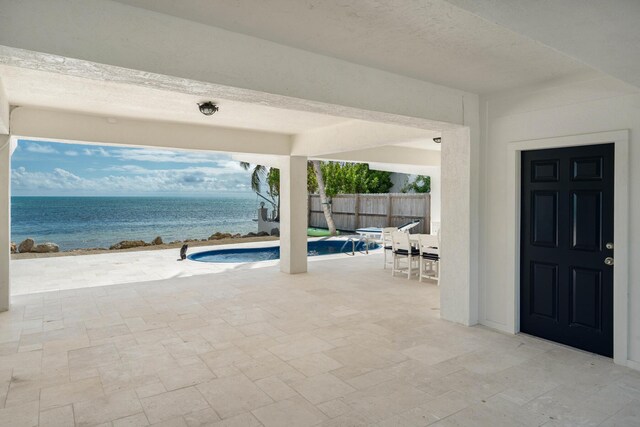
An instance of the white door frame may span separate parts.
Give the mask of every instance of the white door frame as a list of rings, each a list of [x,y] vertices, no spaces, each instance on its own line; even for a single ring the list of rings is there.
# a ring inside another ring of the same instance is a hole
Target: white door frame
[[[520,332],[520,253],[521,151],[614,143],[615,149],[614,206],[614,252],[615,256],[614,273],[614,338],[614,362],[623,365],[628,366],[628,319],[629,251],[628,233],[629,229],[629,130],[617,130],[613,131],[512,142],[508,146],[508,206],[511,206],[513,214],[507,218],[507,253],[514,255],[506,264],[509,276],[513,281],[513,287],[508,288],[508,307],[507,328],[514,333]]]

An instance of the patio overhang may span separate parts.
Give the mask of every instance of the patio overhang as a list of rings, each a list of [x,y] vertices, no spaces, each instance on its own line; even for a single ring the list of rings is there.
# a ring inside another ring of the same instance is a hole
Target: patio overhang
[[[29,8],[5,1],[0,16],[12,16],[0,29],[0,66],[9,69],[83,80],[74,90],[58,97],[77,96],[65,104],[55,97],[41,98],[35,90],[20,100],[10,117],[10,135],[53,140],[220,151],[249,156],[268,156],[281,162],[283,196],[282,271],[291,273],[306,272],[306,185],[306,162],[308,158],[430,166],[442,162],[442,217],[448,219],[442,228],[443,254],[451,254],[441,263],[442,318],[470,325],[477,322],[477,286],[474,217],[477,213],[475,185],[479,159],[477,148],[479,129],[478,95],[240,34],[112,2],[65,3],[65,8],[54,2],[29,2]],[[154,99],[188,101],[207,98],[254,107],[253,112],[270,109],[286,113],[278,116],[308,117],[307,124],[289,132],[253,127],[251,116],[246,127],[202,124],[183,115],[173,121],[168,115],[156,120],[157,111],[145,111],[145,105],[129,105],[120,112],[112,106],[127,102],[126,88],[139,95],[145,91],[154,91]],[[0,209],[3,213],[0,256],[9,263],[9,173],[1,177]],[[82,96],[90,96],[93,87],[102,95],[118,90],[108,114],[95,115],[102,98],[95,96],[85,103]],[[419,152],[412,144],[442,135],[442,153]],[[0,292],[8,302],[9,272],[3,270]],[[10,170],[10,149],[2,155],[0,167]],[[307,125],[321,115],[334,117],[318,126]],[[122,49],[135,39],[138,50]],[[100,17],[109,14],[111,24],[105,26]],[[67,22],[84,22],[74,26]]]

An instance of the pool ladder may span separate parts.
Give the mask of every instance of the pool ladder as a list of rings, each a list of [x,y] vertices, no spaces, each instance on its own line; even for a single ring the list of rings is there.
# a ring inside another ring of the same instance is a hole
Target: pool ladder
[[[345,253],[349,256],[355,256],[355,254],[356,244],[361,242],[364,241],[365,243],[365,253],[369,255],[369,249],[368,251],[369,245],[369,241],[367,237],[366,236],[362,236],[357,240],[352,237],[351,237],[346,241],[352,243],[352,250],[351,254],[347,253]],[[358,251],[362,253],[361,249]]]

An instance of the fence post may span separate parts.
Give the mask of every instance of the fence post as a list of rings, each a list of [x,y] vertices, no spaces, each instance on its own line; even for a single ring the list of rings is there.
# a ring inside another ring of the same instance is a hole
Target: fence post
[[[424,225],[423,229],[426,234],[431,234],[430,221],[431,214],[430,193],[425,193],[425,208]]]
[[[360,228],[360,196],[359,194],[355,194],[354,211],[355,211],[354,228],[356,230]]]
[[[391,226],[392,208],[392,200],[391,193],[387,193],[387,225],[385,226],[389,227]]]

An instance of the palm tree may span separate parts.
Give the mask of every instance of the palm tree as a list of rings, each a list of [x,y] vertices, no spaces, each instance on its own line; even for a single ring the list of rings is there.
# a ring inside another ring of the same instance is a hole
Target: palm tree
[[[262,165],[255,165],[251,174],[251,188],[257,195],[271,204],[277,213],[276,216],[279,220],[280,205],[279,192],[279,170],[275,168],[268,168]],[[320,160],[309,161],[309,164],[313,170],[317,182],[312,184],[308,178],[308,188],[314,187],[316,183],[320,198],[324,215],[331,235],[336,235],[337,231],[325,190],[324,182]],[[251,164],[246,162],[240,162],[241,167],[245,170],[251,169]],[[262,194],[261,187],[264,181],[267,185],[267,195]]]
[[[326,220],[329,233],[334,237],[337,233],[335,223],[333,219],[331,210],[328,199],[326,194],[322,170],[321,167],[321,162],[318,160],[312,160],[311,162],[316,176],[318,191],[319,192],[322,209]]]
[[[269,168],[263,165],[255,165],[252,170],[251,177],[251,188],[258,196],[267,202],[272,206],[274,213],[274,220],[279,221],[280,208],[279,189],[279,171],[274,168]],[[240,162],[240,166],[245,170],[251,169],[251,164],[247,162]],[[266,194],[262,194],[262,184],[264,180],[267,188]]]

